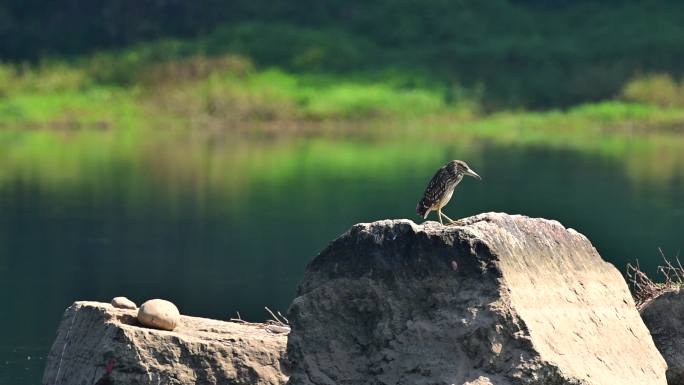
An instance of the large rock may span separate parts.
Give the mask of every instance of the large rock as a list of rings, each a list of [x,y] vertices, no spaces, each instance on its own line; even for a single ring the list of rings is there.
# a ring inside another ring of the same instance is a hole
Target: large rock
[[[650,331],[656,345],[658,349],[663,356],[668,365],[667,376],[667,381],[669,385],[684,385],[684,290],[678,289],[664,293],[645,305],[641,311],[642,319]]]
[[[603,260],[585,236],[554,221],[495,213],[488,213],[464,219],[458,226],[442,226],[434,222],[417,225],[408,220],[389,220],[357,225],[334,241],[309,264],[288,315],[292,328],[288,343],[288,355],[292,363],[289,385],[375,384],[443,384],[646,385],[664,385],[666,367],[638,313],[622,275],[611,265]]]
[[[288,380],[281,366],[287,335],[269,332],[264,326],[240,324],[186,316],[181,316],[179,324],[173,332],[138,327],[135,310],[119,309],[108,304],[93,302],[76,302],[66,311],[58,331],[57,337],[48,356],[42,383],[49,385],[92,385],[105,375],[107,363],[113,366],[109,379],[114,384],[139,385],[213,384],[276,385],[283,384]]]

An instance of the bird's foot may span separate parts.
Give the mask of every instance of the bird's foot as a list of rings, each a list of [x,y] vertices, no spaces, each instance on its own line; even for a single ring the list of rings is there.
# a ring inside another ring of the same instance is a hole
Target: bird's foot
[[[452,226],[451,225],[455,226],[459,226],[464,225],[464,223],[462,219],[457,219],[459,220],[451,220],[448,224],[448,226]]]

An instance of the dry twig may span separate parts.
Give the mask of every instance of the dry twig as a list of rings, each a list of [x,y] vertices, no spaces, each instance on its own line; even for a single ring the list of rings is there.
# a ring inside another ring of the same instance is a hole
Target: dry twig
[[[282,319],[282,320],[277,316],[267,307],[265,307],[265,309],[271,316],[272,317],[272,321],[274,321],[278,324],[282,326],[288,326],[289,322],[286,318],[281,315],[279,311],[278,312],[278,313]]]
[[[634,299],[638,309],[640,310],[648,303],[664,293],[676,290],[684,284],[684,268],[679,260],[678,256],[675,257],[676,265],[667,259],[661,249],[658,249],[665,264],[660,266],[656,269],[664,279],[662,283],[655,282],[644,273],[640,268],[638,260],[636,261],[636,265],[627,264],[627,270],[626,274],[629,282],[632,288]]]
[[[230,318],[230,322],[240,323],[244,325],[256,327],[268,330],[268,331],[279,334],[285,334],[290,332],[289,320],[282,315],[280,311],[277,312],[277,315],[267,307],[264,309],[271,315],[272,319],[267,320],[263,323],[255,323],[246,321],[242,319],[240,314],[241,313],[237,312],[237,318]]]

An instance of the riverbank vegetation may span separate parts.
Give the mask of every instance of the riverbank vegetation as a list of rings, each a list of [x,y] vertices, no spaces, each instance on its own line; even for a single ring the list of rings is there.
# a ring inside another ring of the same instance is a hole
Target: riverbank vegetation
[[[168,1],[142,4],[133,0],[123,0],[106,4],[62,0],[36,7],[25,1],[9,1],[0,6],[0,39],[5,42],[0,48],[0,57],[12,62],[39,62],[48,57],[59,57],[74,61],[89,55],[99,57],[93,62],[97,80],[107,82],[126,83],[136,79],[137,69],[150,63],[198,55],[218,56],[230,53],[248,57],[260,68],[276,67],[288,72],[337,75],[354,73],[375,74],[389,70],[418,75],[447,89],[454,87],[477,94],[488,111],[510,108],[541,109],[563,107],[615,98],[630,79],[643,75],[664,73],[678,79],[684,74],[680,64],[684,56],[683,3],[676,1],[643,2],[628,0],[597,2],[581,0],[497,0],[484,2],[476,0],[445,1],[431,0],[420,2],[399,0],[357,1],[309,1],[277,4],[264,0],[187,3]],[[459,92],[447,91],[447,99],[460,97]],[[174,43],[149,43],[160,40]]]
[[[471,132],[506,131],[516,124],[540,131],[546,127],[553,132],[601,127],[611,131],[629,130],[630,134],[635,126],[641,131],[676,131],[684,118],[684,84],[664,73],[634,77],[612,99],[568,107],[542,110],[506,109],[487,111],[480,93],[453,85],[448,87],[411,73],[390,71],[384,73],[338,75],[290,72],[277,68],[259,68],[249,59],[238,55],[204,56],[199,55],[150,63],[143,59],[133,66],[128,58],[144,56],[140,51],[133,50],[116,54],[110,53],[85,58],[76,63],[47,61],[34,66],[7,64],[0,66],[0,124],[6,127],[26,128],[95,127],[106,128],[137,125],[144,121],[170,122],[194,128],[238,129],[241,124],[268,123],[285,127],[297,123],[332,121],[398,121],[425,120],[425,127],[455,128]]]
[[[684,101],[681,63],[684,55],[683,3],[672,1],[650,3],[622,0],[612,2],[516,0],[440,2],[380,1],[371,2],[334,1],[274,5],[263,1],[233,1],[230,7],[218,2],[187,4],[163,1],[145,5],[129,0],[106,5],[84,5],[65,0],[36,9],[23,1],[0,4],[0,38],[7,43],[0,48],[0,124],[5,127],[96,127],[149,126],[151,121],[197,129],[254,131],[255,123],[281,133],[310,122],[418,120],[421,127],[481,133],[510,131],[512,125],[553,132],[574,131],[600,126],[602,131],[679,131]]]
[[[623,161],[632,177],[664,180],[681,171],[684,118],[684,84],[679,64],[684,56],[684,28],[678,21],[684,10],[678,2],[646,5],[629,1],[596,4],[588,2],[464,1],[456,5],[432,1],[418,8],[408,2],[336,3],[325,9],[313,3],[305,16],[286,4],[266,12],[239,0],[228,16],[219,5],[192,6],[196,14],[192,19],[169,4],[137,8],[138,12],[123,18],[124,8],[110,9],[111,19],[99,20],[106,14],[87,7],[79,11],[93,17],[91,24],[75,24],[60,35],[47,33],[40,39],[14,24],[12,43],[2,47],[5,61],[0,66],[0,153],[5,177],[15,167],[17,175],[32,175],[27,170],[41,168],[43,178],[62,181],[105,164],[142,164],[164,158],[173,170],[201,159],[208,146],[229,145],[232,163],[238,155],[253,157],[230,142],[263,146],[278,166],[290,164],[300,147],[291,143],[318,137],[318,157],[363,170],[370,144],[378,157],[393,163],[415,148],[482,142],[504,145],[542,146],[587,151]],[[72,7],[30,14],[35,26],[44,22],[49,31],[51,20]],[[145,17],[174,19],[175,24],[134,24]],[[13,20],[22,6],[18,3],[4,6],[3,18]],[[330,137],[356,141],[353,149],[334,140],[325,142]],[[629,162],[633,153],[654,160]],[[199,29],[197,11],[206,17]],[[103,28],[122,39],[108,38]],[[274,137],[290,144],[271,144]]]

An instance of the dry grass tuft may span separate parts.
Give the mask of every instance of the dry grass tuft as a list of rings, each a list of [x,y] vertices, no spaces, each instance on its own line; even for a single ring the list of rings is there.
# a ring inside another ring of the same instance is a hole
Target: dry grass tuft
[[[267,307],[264,309],[269,313],[272,318],[262,323],[256,323],[245,321],[242,319],[239,312],[237,314],[237,318],[231,318],[230,321],[241,324],[260,328],[268,331],[275,334],[289,334],[290,330],[289,320],[278,311],[277,310],[277,315]]]
[[[640,268],[637,260],[636,265],[628,264],[626,274],[630,285],[632,289],[633,296],[638,310],[640,310],[647,304],[662,294],[672,291],[678,290],[684,282],[684,268],[679,260],[678,256],[675,257],[676,265],[665,257],[664,253],[659,249],[661,255],[665,264],[660,266],[656,269],[663,278],[663,282],[655,282],[644,273]]]

